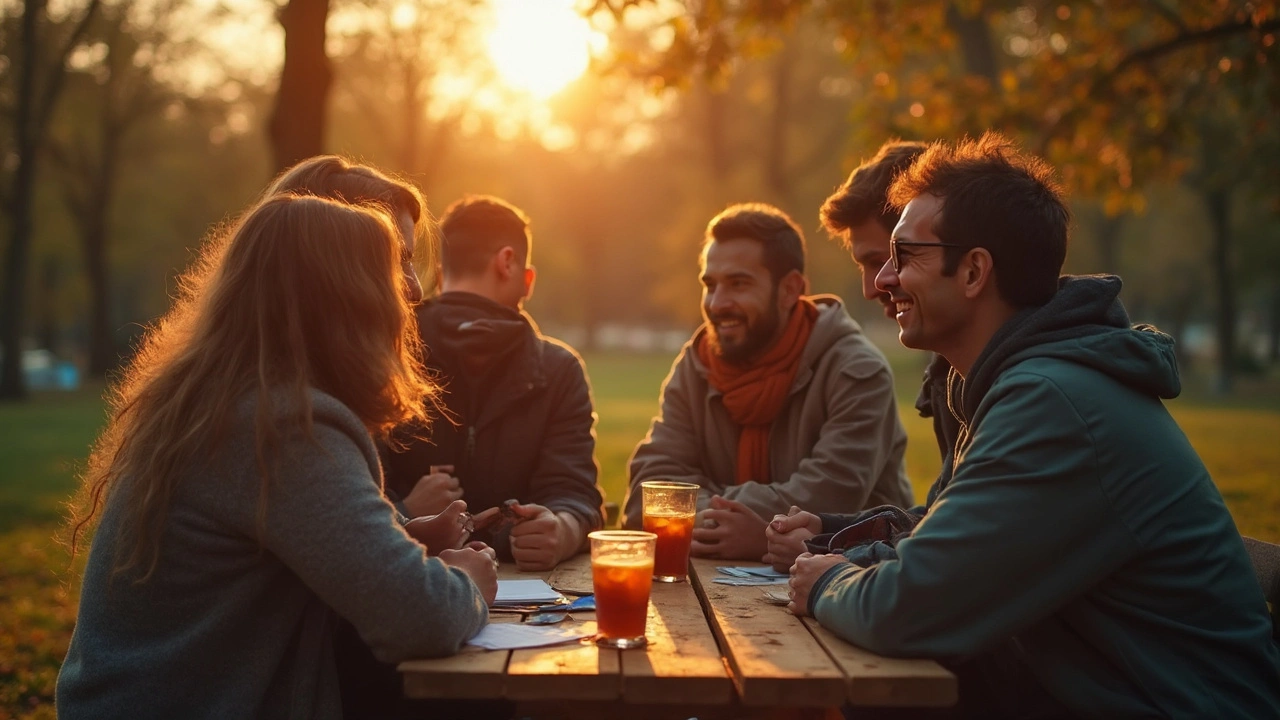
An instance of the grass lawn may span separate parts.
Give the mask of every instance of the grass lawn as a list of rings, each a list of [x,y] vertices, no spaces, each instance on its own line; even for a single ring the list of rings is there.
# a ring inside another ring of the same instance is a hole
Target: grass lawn
[[[75,485],[74,468],[83,458],[104,417],[99,386],[73,393],[38,395],[26,405],[0,405],[0,559],[0,718],[54,718],[51,705],[54,683],[74,621],[76,597],[75,576],[66,551],[52,539],[64,504]],[[1242,533],[1280,543],[1280,395],[1275,382],[1254,381],[1228,400],[1214,399],[1190,381],[1186,395],[1169,406],[1214,476]],[[599,419],[597,455],[608,499],[620,503],[625,495],[627,459],[657,409],[657,392],[673,358],[666,356],[597,354],[587,357]],[[891,357],[896,372],[899,401],[909,436],[908,471],[918,498],[923,498],[940,465],[930,425],[911,410],[921,368],[919,357],[904,352]]]

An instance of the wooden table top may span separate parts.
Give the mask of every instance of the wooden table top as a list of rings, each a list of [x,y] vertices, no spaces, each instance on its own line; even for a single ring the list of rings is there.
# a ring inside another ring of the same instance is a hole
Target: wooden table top
[[[767,603],[762,591],[786,586],[731,586],[712,583],[718,565],[760,565],[748,563],[693,559],[689,583],[653,583],[646,633],[648,647],[621,651],[585,643],[509,651],[488,651],[469,645],[456,657],[400,663],[408,698],[501,698],[518,702],[576,702],[609,705],[734,706],[746,708],[831,707],[843,704],[891,706],[949,706],[957,701],[955,676],[932,661],[888,659],[868,652],[835,637],[810,618],[798,619],[781,607]],[[569,594],[591,593],[590,556],[581,554],[548,573],[522,573],[505,564],[500,570],[500,579],[543,577],[556,589]],[[490,622],[520,622],[521,614],[493,612]],[[569,622],[594,621],[593,613],[573,613]]]

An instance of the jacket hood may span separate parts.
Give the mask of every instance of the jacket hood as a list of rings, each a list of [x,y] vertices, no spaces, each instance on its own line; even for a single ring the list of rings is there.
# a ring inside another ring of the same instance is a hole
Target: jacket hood
[[[469,362],[492,367],[505,357],[525,350],[536,337],[536,326],[525,313],[507,307],[479,295],[463,292],[448,292],[423,303],[417,310],[420,331],[429,348],[428,361],[433,364],[456,365],[464,357]]]
[[[830,347],[845,336],[862,333],[859,324],[848,315],[840,298],[834,295],[820,294],[821,295],[804,296],[818,306],[818,316],[811,334],[800,359],[796,382],[800,384],[806,377],[805,371],[823,357]],[[683,351],[690,355],[699,374],[706,377],[707,369],[693,350],[701,337],[709,332],[709,326],[705,321],[685,345]]]
[[[1013,365],[1031,358],[1054,358],[1085,366],[1105,374],[1128,386],[1155,397],[1174,398],[1181,392],[1173,339],[1149,325],[1132,325],[1119,297],[1122,285],[1121,279],[1113,275],[1086,276],[1063,276],[1059,281],[1059,289],[1046,305],[1026,309],[1017,314],[994,335],[959,388],[960,378],[954,371],[949,382],[953,407],[958,389],[964,418],[972,418],[980,402],[1000,374]]]

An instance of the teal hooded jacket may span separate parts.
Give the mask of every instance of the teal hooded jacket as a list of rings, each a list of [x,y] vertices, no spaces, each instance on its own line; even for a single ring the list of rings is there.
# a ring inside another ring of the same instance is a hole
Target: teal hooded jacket
[[[810,593],[809,609],[822,625],[857,645],[885,655],[959,660],[1010,647],[1051,696],[1082,717],[1280,718],[1280,662],[1264,600],[1237,529],[1203,463],[1161,401],[1180,392],[1172,339],[1146,326],[1132,327],[1119,301],[1120,279],[1113,276],[1065,277],[1048,305],[1023,311],[997,332],[964,380],[953,374],[949,397],[962,426],[952,476],[912,535],[897,544],[897,557],[867,568],[840,564],[823,574]]]

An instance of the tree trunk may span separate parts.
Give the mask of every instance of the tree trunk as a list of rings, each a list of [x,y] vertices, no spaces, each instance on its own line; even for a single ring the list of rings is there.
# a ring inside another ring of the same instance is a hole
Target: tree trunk
[[[114,329],[111,322],[111,297],[107,256],[109,213],[114,194],[117,161],[121,137],[110,126],[103,131],[101,164],[95,170],[96,176],[92,182],[92,193],[86,204],[87,211],[82,222],[81,235],[87,275],[90,289],[90,337],[88,375],[92,377],[103,377],[118,366],[119,360],[114,341]]]
[[[1217,319],[1218,369],[1214,384],[1216,393],[1225,394],[1230,392],[1232,385],[1236,345],[1236,314],[1230,243],[1229,193],[1222,189],[1212,189],[1205,194],[1212,228],[1213,240],[1211,248],[1213,273],[1218,298]]]
[[[1280,281],[1277,281],[1272,290],[1270,313],[1270,322],[1267,358],[1272,365],[1280,361]]]
[[[1103,211],[1096,226],[1100,268],[1100,272],[1113,273],[1119,273],[1120,239],[1120,231],[1123,224],[1123,216],[1110,217]]]
[[[765,175],[768,185],[779,205],[788,206],[792,196],[787,170],[788,150],[788,129],[790,121],[792,105],[792,77],[795,60],[794,42],[788,41],[778,56],[774,67],[773,88],[774,104],[769,133],[768,144],[765,162]]]
[[[947,6],[946,19],[948,24],[957,37],[966,70],[969,74],[986,78],[993,85],[997,83],[998,64],[985,10],[980,8],[974,14],[965,14],[954,4]]]
[[[23,325],[25,317],[26,286],[33,222],[32,210],[39,157],[50,115],[65,75],[65,58],[80,40],[100,5],[100,0],[91,0],[68,39],[55,56],[41,94],[37,92],[37,64],[42,56],[39,26],[46,13],[46,0],[24,0],[19,49],[18,92],[13,115],[14,149],[17,161],[11,188],[9,213],[10,223],[9,245],[5,260],[4,285],[0,301],[0,347],[4,353],[0,368],[0,400],[22,400],[28,395],[21,368]]]
[[[323,152],[327,99],[332,80],[332,72],[325,50],[325,27],[330,5],[329,0],[291,0],[279,13],[279,20],[285,31],[285,54],[275,105],[268,128],[274,154],[276,173],[302,160]]]
[[[17,101],[14,112],[14,139],[17,161],[12,186],[9,214],[11,225],[6,262],[2,309],[0,313],[0,340],[3,344],[3,364],[0,368],[0,400],[22,400],[28,395],[21,369],[23,324],[26,298],[26,284],[32,228],[32,205],[35,182],[38,144],[32,121],[36,111],[36,67],[39,55],[38,23],[45,11],[45,0],[26,0],[21,21],[21,53]]]
[[[58,355],[61,347],[55,300],[60,282],[60,264],[57,258],[51,257],[46,257],[39,273],[41,286],[39,295],[41,299],[39,303],[42,307],[42,313],[38,320],[37,341],[40,347],[46,348]]]
[[[400,164],[406,174],[413,178],[419,173],[422,161],[421,150],[422,123],[420,118],[426,109],[421,97],[422,93],[417,71],[412,62],[405,62],[403,69],[403,133]]]
[[[731,158],[726,133],[728,125],[726,118],[728,97],[726,91],[719,91],[704,84],[702,88],[706,104],[706,116],[705,135],[708,151],[708,164],[712,179],[717,186],[723,187],[731,171]]]

